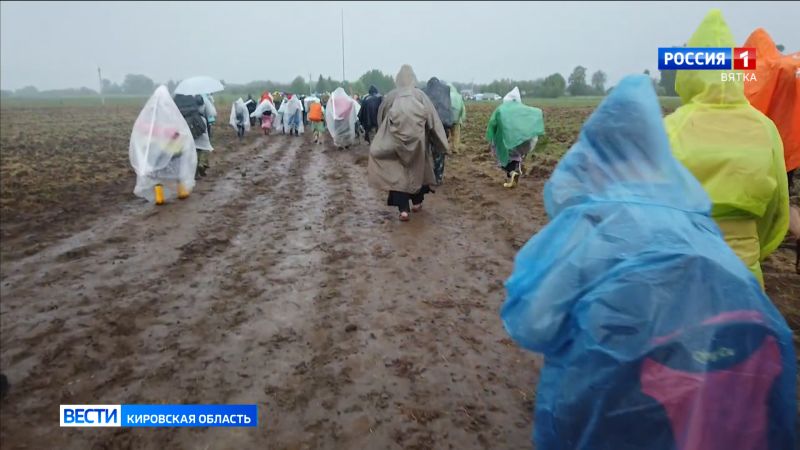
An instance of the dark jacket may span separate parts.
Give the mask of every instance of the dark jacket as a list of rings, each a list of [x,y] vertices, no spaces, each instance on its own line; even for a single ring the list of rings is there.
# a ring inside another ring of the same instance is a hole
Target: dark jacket
[[[370,86],[368,95],[361,101],[361,108],[359,112],[358,119],[365,130],[375,129],[379,127],[378,116],[378,112],[384,96],[380,95],[375,86]]]

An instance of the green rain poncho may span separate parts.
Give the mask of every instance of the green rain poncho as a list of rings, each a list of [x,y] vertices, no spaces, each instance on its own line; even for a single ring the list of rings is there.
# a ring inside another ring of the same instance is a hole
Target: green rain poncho
[[[505,101],[497,107],[491,116],[487,128],[486,139],[495,146],[495,152],[501,167],[509,163],[509,151],[533,138],[544,134],[544,121],[541,109],[525,105],[518,100]]]
[[[787,181],[781,139],[773,122],[749,104],[745,96],[742,81],[721,81],[722,71],[704,70],[678,70],[676,77],[675,87],[684,104],[664,120],[674,156],[700,181],[713,203],[712,216],[717,222],[727,242],[763,285],[760,262],[779,246],[787,232],[789,212]],[[711,10],[688,42],[688,47],[735,47],[734,39],[719,10]]]
[[[451,104],[451,108],[453,120],[454,124],[458,124],[463,125],[466,118],[466,109],[464,103],[463,98],[455,86],[451,83],[447,83],[450,89]]]

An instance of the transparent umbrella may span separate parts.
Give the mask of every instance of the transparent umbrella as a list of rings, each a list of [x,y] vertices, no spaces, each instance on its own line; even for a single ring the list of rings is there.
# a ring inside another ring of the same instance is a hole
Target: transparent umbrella
[[[218,92],[224,90],[224,86],[216,79],[206,76],[198,76],[194,77],[188,78],[179,83],[175,90],[175,94],[191,95],[208,94]]]

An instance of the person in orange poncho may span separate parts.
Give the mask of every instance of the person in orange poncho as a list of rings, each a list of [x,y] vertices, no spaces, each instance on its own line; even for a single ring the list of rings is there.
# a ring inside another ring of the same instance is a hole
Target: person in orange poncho
[[[783,141],[784,157],[790,190],[792,186],[792,176],[800,166],[800,52],[783,55],[777,48],[774,42],[764,29],[758,28],[748,38],[743,47],[751,47],[756,49],[756,67],[754,72],[756,80],[745,80],[745,94],[751,105],[771,119],[775,124]]]

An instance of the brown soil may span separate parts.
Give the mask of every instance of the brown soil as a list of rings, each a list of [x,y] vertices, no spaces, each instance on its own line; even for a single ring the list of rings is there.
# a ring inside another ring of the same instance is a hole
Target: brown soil
[[[541,202],[542,185],[553,166],[553,159],[536,160],[516,191],[502,188],[503,173],[494,168],[481,141],[482,130],[471,122],[464,137],[466,151],[448,158],[446,179],[409,223],[399,223],[384,194],[366,186],[366,145],[343,151],[302,138],[250,135],[239,145],[229,128],[218,131],[210,176],[201,180],[188,200],[157,207],[132,197],[132,173],[59,200],[76,206],[55,212],[26,196],[20,208],[9,194],[5,179],[2,261],[1,363],[13,386],[0,411],[0,436],[3,448],[123,449],[128,448],[413,449],[530,448],[531,413],[540,358],[513,345],[504,331],[498,314],[516,251],[547,221]],[[258,403],[260,425],[254,429],[63,429],[58,426],[58,404]],[[793,273],[793,254],[785,248],[764,266],[771,297],[780,305],[800,299],[800,277]],[[116,159],[126,162],[127,143],[115,142]],[[785,311],[794,329],[800,328],[797,309]],[[566,135],[552,140],[567,143],[575,138]]]

